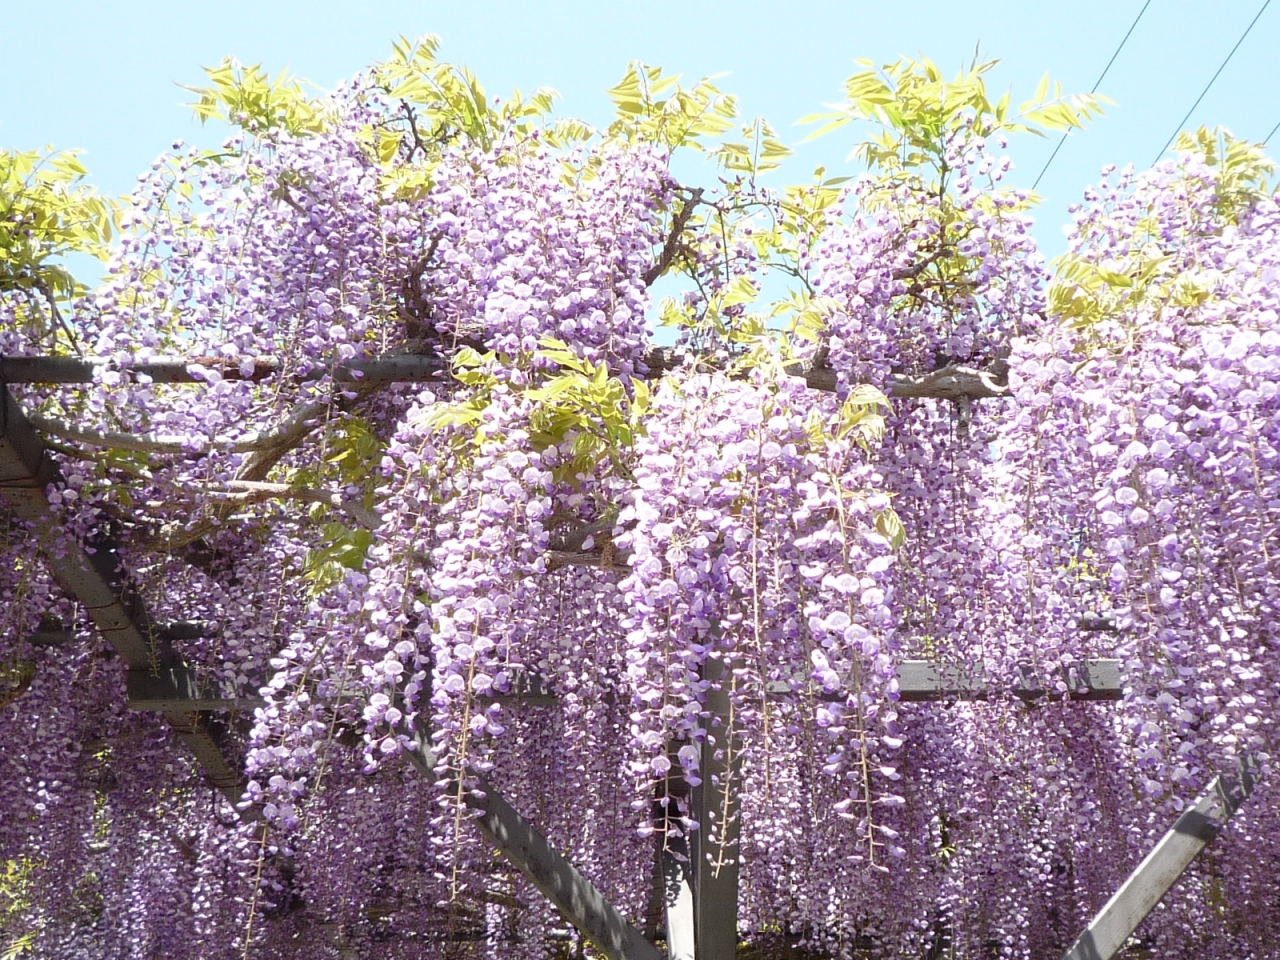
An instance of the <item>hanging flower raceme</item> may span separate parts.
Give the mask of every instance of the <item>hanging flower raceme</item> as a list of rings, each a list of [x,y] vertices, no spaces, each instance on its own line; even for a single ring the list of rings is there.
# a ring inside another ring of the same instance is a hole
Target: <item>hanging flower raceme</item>
[[[1121,658],[1130,684],[1116,718],[1117,752],[1133,765],[1142,796],[1168,816],[1240,756],[1267,757],[1274,741],[1274,657],[1276,452],[1275,365],[1280,311],[1271,290],[1280,255],[1274,240],[1280,213],[1273,198],[1257,198],[1242,208],[1232,206],[1229,173],[1192,154],[1138,178],[1126,174],[1091,191],[1077,218],[1071,251],[1049,298],[1065,321],[1051,336],[1016,343],[1010,375],[1023,426],[1003,450],[1023,480],[1028,536],[1022,540],[1028,569],[1064,569],[1068,577],[1041,577],[1027,587],[1048,621],[1098,621],[1116,633],[1086,634],[1063,644],[1063,659],[1113,653]],[[1195,873],[1184,884],[1181,918],[1159,925],[1161,943],[1189,937],[1203,908],[1197,897],[1222,880]],[[1258,881],[1250,865],[1233,874],[1226,902],[1245,902]],[[1257,840],[1273,817],[1264,805],[1246,810],[1242,829]],[[1143,811],[1122,811],[1150,839],[1163,828]],[[1250,864],[1266,862],[1266,847],[1255,845]],[[1260,944],[1275,932],[1250,925]],[[1248,948],[1216,941],[1205,950]]]
[[[647,437],[638,445],[635,486],[620,516],[618,545],[628,553],[631,573],[621,584],[627,609],[626,670],[632,693],[632,772],[643,792],[674,778],[701,783],[702,749],[715,749],[733,763],[743,744],[778,736],[788,725],[774,699],[803,701],[801,715],[825,730],[826,775],[854,780],[837,810],[850,812],[863,843],[876,847],[871,803],[883,786],[878,773],[884,719],[876,714],[894,673],[892,627],[883,580],[891,560],[875,519],[888,505],[851,427],[873,430],[874,404],[853,413],[830,400],[809,397],[806,414],[796,413],[804,388],[795,383],[740,383],[712,375],[658,393]],[[727,693],[732,716],[708,717],[704,702],[712,686]],[[706,789],[730,789],[724,782]]]

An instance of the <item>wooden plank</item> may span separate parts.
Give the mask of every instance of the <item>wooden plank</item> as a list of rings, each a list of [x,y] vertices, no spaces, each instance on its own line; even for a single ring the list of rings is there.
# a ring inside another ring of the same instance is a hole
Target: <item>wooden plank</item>
[[[907,660],[899,664],[898,673],[899,701],[904,702],[974,701],[990,699],[999,692],[989,683],[981,665],[962,665],[923,660]],[[1119,659],[1093,658],[1056,671],[1067,691],[1044,686],[1029,665],[1023,665],[1007,692],[1023,700],[1046,699],[1050,700],[1117,701],[1123,698],[1123,685]],[[794,682],[774,681],[767,686],[770,696],[784,697],[801,688],[807,680]],[[845,692],[819,694],[819,700],[844,700]]]
[[[991,699],[992,692],[983,675],[973,669],[921,660],[903,661],[899,670],[899,700],[905,702],[968,701]],[[1119,659],[1090,659],[1060,673],[1068,688],[1067,693],[1042,687],[1027,668],[1008,690],[1015,696],[1029,700],[1044,698],[1049,700],[1114,701],[1122,699],[1123,691]],[[185,683],[168,684],[138,680],[135,688],[140,709],[181,712],[193,709],[229,709],[250,710],[262,704],[260,698],[208,691],[194,692],[197,688]],[[518,704],[547,705],[555,702],[558,694],[545,680],[536,674],[522,672],[513,675],[508,692],[489,692],[478,698],[485,701],[496,700]],[[160,637],[188,638],[207,625],[178,623],[159,628],[153,633]],[[781,698],[792,694],[801,685],[776,680],[768,685],[769,696]],[[40,643],[54,643],[64,635],[59,632],[40,635]],[[822,700],[844,700],[845,693],[820,694]]]
[[[145,610],[122,577],[115,547],[104,538],[95,543],[92,554],[63,535],[45,491],[48,485],[63,481],[59,469],[46,455],[43,444],[7,388],[0,384],[0,500],[20,519],[31,524],[48,568],[63,590],[80,601],[96,627],[133,671],[150,671],[177,666],[166,641],[157,642],[151,634]],[[211,782],[234,803],[240,799],[238,770],[229,764],[220,746],[217,723],[191,710],[189,703],[186,710],[169,711],[169,724],[197,758]]]
[[[179,665],[155,669],[131,670],[127,675],[127,695],[129,706],[135,711],[154,711],[183,714],[194,712],[233,710],[246,712],[263,705],[265,701],[259,697],[248,696],[200,680],[189,667]]]
[[[1063,960],[1111,960],[1150,912],[1221,829],[1252,791],[1259,771],[1257,765],[1246,757],[1232,773],[1217,776],[1156,845],[1063,956]]]
[[[1065,693],[1041,684],[1036,673],[1028,665],[1023,665],[1008,692],[1021,699],[1065,699],[1092,701],[1109,701],[1122,699],[1123,693],[1119,659],[1088,659],[1072,666],[1059,668],[1056,672],[1067,689]],[[988,700],[994,692],[980,665],[939,664],[929,661],[903,661],[899,668],[899,684],[900,700],[908,702],[921,702],[947,700]]]
[[[132,364],[124,371],[135,380],[140,376],[157,383],[205,383],[210,370],[220,379],[240,381],[261,381],[275,376],[280,368],[277,360],[270,358],[256,358],[248,374],[241,371],[240,360],[206,356],[202,357],[157,358]],[[291,378],[301,382],[317,380],[331,373],[338,382],[423,382],[439,379],[448,366],[437,356],[406,354],[351,360],[337,365],[332,369],[320,367]],[[0,383],[67,384],[94,382],[104,371],[120,369],[114,361],[104,358],[30,356],[26,357],[0,357]]]
[[[229,710],[250,711],[264,704],[262,698],[200,681],[187,667],[176,665],[166,668],[144,668],[130,672],[128,679],[129,705],[136,710],[182,713],[198,710]],[[483,702],[497,701],[518,703],[522,705],[548,705],[556,702],[557,695],[541,677],[535,674],[517,673],[512,678],[507,692],[490,691],[476,697]],[[156,635],[182,638],[195,632],[198,625],[179,622],[157,630]]]
[[[41,623],[38,628],[26,637],[26,642],[37,647],[59,647],[69,644],[74,640],[75,632],[73,628],[59,621],[51,619]]]
[[[223,746],[226,730],[220,721],[206,713],[193,712],[182,714],[168,713],[165,719],[199,763],[207,779],[234,805],[242,799],[241,772],[238,766],[233,766],[227,761]],[[256,811],[245,819],[258,819]]]
[[[611,960],[663,960],[662,955],[564,856],[554,849],[540,831],[517,813],[483,777],[475,775],[483,797],[467,794],[463,801],[480,815],[473,820],[486,838],[556,907],[560,914]],[[406,753],[412,764],[424,775],[436,779],[435,760],[428,746],[430,740],[424,725],[418,724],[415,739],[419,748]]]
[[[729,727],[730,709],[729,693],[719,683],[724,677],[724,662],[718,659],[709,659],[703,668],[703,678],[713,683],[703,699],[711,736],[702,746],[700,775],[702,782],[693,788],[691,794],[692,813],[700,826],[693,836],[693,889],[696,930],[697,960],[735,960],[738,940],[739,846],[739,813],[735,788],[740,780],[740,746]],[[714,844],[710,835],[713,826],[716,835]]]
[[[922,374],[892,374],[885,386],[888,396],[955,400],[1008,396],[1007,372],[955,363]],[[0,383],[81,383],[94,381],[99,370],[116,368],[108,358],[30,356],[26,357],[0,357]],[[387,355],[354,360],[336,365],[332,371],[336,380],[372,382],[425,382],[447,375],[449,365],[440,357],[421,355]],[[216,371],[225,380],[264,380],[277,373],[277,362],[270,358],[254,358],[254,369],[247,375],[240,372],[240,360],[206,356],[157,358],[133,364],[129,370],[146,375],[158,383],[194,383],[202,379],[189,371],[192,363]],[[837,372],[825,365],[809,369],[802,362],[787,365],[786,373],[803,381],[812,389],[827,392],[837,390]],[[644,361],[654,379],[679,366],[684,359],[671,348],[660,347],[649,350]],[[331,371],[319,368],[297,379],[316,379]]]

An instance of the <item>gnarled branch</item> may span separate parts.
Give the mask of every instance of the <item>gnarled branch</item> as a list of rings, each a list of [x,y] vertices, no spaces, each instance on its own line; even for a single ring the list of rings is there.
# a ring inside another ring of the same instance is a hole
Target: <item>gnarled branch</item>
[[[704,188],[697,188],[692,190],[689,198],[675,217],[659,258],[643,275],[645,286],[649,287],[664,273],[673,261],[680,248],[680,238],[704,192]]]

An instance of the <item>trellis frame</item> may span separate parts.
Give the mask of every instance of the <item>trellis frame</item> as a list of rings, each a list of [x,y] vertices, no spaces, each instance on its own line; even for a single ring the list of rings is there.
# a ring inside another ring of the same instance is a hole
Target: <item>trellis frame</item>
[[[83,604],[91,620],[128,666],[127,694],[132,709],[160,711],[198,760],[212,784],[234,803],[240,799],[240,777],[223,752],[219,711],[248,709],[259,702],[233,691],[210,689],[171,651],[170,638],[185,627],[155,625],[119,570],[114,544],[101,535],[88,551],[60,532],[45,490],[63,480],[38,434],[7,387],[9,383],[80,383],[93,381],[113,365],[106,359],[54,357],[0,357],[0,497],[18,519],[31,524],[53,576],[66,593]],[[585,937],[615,960],[662,960],[660,951],[483,778],[479,794],[464,793],[465,801],[478,812],[477,827]],[[1064,960],[1109,960],[1250,794],[1259,771],[1247,758],[1236,771],[1218,776],[1141,863],[1064,956]],[[733,960],[737,947],[738,876],[736,858],[713,870],[696,834],[690,848],[681,837],[663,843],[661,876],[668,960]],[[900,700],[980,700],[999,694],[980,673],[928,661],[907,661],[899,667]],[[966,407],[970,399],[1006,395],[1007,387],[994,372],[954,364],[923,377],[896,377],[889,383],[889,395],[951,399]],[[1046,689],[1029,670],[1006,692],[1027,700],[1043,697],[1115,701],[1123,696],[1119,660],[1096,659],[1083,662],[1060,684]],[[353,361],[300,377],[351,383],[421,382],[439,379],[448,367],[438,356],[400,355]],[[225,379],[262,379],[279,372],[275,362],[257,361],[248,369],[217,358],[169,358],[135,364],[127,375],[159,383],[201,383],[210,367]],[[692,814],[704,826],[713,819],[711,784],[736,777],[733,762],[710,741],[702,745],[703,784],[691,791]],[[716,728],[727,729],[728,694],[713,685],[724,663],[708,660],[706,679],[714,681],[704,704]],[[428,735],[419,730],[419,749],[408,756],[422,773],[435,776]],[[813,388],[833,390],[835,379],[830,369],[792,369]],[[515,695],[554,696],[534,676]],[[730,814],[720,841],[731,848],[736,844],[737,817]],[[662,371],[676,362],[667,351],[649,354],[650,367]],[[49,630],[32,642],[57,643],[60,631]]]

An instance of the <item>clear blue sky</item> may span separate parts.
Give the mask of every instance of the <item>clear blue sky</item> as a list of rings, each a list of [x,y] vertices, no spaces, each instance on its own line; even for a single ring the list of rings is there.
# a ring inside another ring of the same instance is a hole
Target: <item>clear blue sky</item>
[[[1046,69],[1071,92],[1090,89],[1143,4],[1143,0],[909,2],[655,2],[629,3],[369,0],[366,4],[261,0],[257,2],[0,0],[0,147],[82,147],[95,182],[105,191],[121,193],[174,138],[214,143],[222,131],[198,129],[175,83],[201,83],[201,67],[228,55],[278,71],[283,66],[325,88],[388,53],[396,35],[440,34],[444,58],[470,66],[491,94],[551,85],[562,94],[560,112],[603,124],[611,113],[604,90],[617,81],[632,58],[663,66],[691,78],[727,72],[719,85],[739,95],[744,116],[765,115],[792,144],[807,133],[793,121],[836,99],[858,56],[885,62],[904,54],[929,56],[950,74],[972,56],[975,45],[1003,62],[989,81],[997,93],[1012,88],[1015,101],[1030,94]],[[1066,210],[1106,162],[1147,167],[1259,9],[1263,0],[1153,0],[1100,90],[1117,102],[1104,119],[1067,142],[1039,189],[1045,198],[1037,233],[1048,255],[1059,253]],[[1280,2],[1264,14],[1188,124],[1225,124],[1239,136],[1261,140],[1280,119]],[[806,178],[818,162],[843,171],[851,136],[837,134],[806,145],[790,167],[795,180]],[[1030,186],[1054,143],[1024,137],[1011,145],[1017,183]]]

